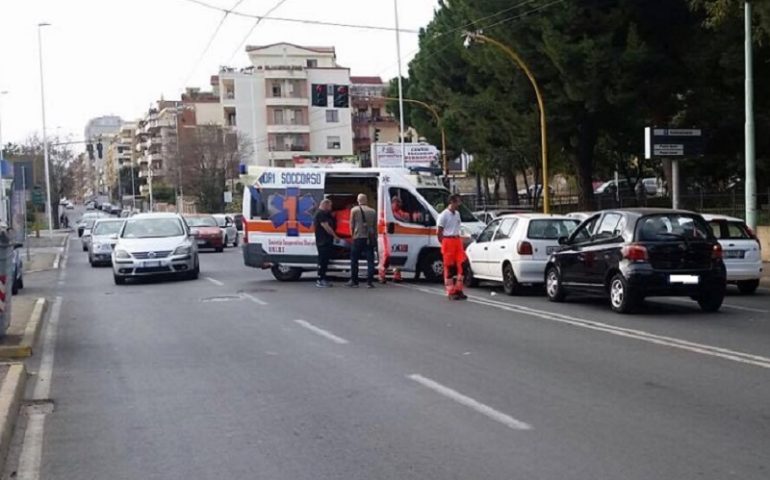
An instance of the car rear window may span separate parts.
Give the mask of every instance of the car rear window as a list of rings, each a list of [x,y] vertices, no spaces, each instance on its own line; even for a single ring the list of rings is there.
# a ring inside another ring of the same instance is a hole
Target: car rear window
[[[729,239],[733,240],[746,239],[751,239],[753,238],[747,227],[743,222],[722,220],[713,220],[709,222],[712,232],[717,239]]]
[[[710,230],[704,220],[699,217],[690,215],[674,213],[670,214],[651,215],[641,218],[637,224],[637,239],[644,241],[668,241],[680,239],[706,239],[712,237]]]
[[[561,237],[567,237],[575,230],[579,223],[576,219],[542,219],[540,220],[532,220],[529,224],[527,235],[528,239],[540,239],[555,240]]]

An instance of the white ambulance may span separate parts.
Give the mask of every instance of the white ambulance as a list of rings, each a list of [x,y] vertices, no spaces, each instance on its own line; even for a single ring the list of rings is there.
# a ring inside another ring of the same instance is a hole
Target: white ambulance
[[[290,168],[250,167],[247,174],[241,177],[245,184],[243,201],[244,234],[243,257],[246,266],[271,270],[276,279],[283,281],[298,280],[303,272],[316,271],[317,263],[313,217],[321,200],[328,197],[332,202],[334,215],[337,219],[337,231],[343,238],[349,234],[349,214],[359,192],[369,197],[369,205],[378,212],[378,258],[389,252],[389,265],[439,282],[443,275],[443,263],[436,234],[436,221],[439,214],[446,207],[450,193],[443,185],[440,178],[430,172],[392,168],[359,168],[347,166],[328,166],[316,168]],[[463,235],[468,241],[485,227],[464,205],[460,210],[463,223]],[[349,244],[336,245],[329,271],[350,271]],[[400,199],[400,210],[394,213],[393,198]]]

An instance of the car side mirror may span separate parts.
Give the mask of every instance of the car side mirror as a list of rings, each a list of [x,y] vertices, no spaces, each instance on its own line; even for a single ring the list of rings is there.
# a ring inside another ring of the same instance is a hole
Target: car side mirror
[[[390,234],[394,234],[395,232],[395,223],[393,222],[388,222],[387,225],[387,233]]]
[[[568,237],[564,236],[560,236],[557,241],[559,245],[567,245],[568,243]]]

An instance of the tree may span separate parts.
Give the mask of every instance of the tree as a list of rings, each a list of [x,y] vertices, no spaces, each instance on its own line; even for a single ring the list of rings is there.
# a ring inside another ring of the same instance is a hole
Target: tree
[[[217,125],[197,126],[193,129],[186,129],[185,136],[180,143],[181,173],[185,195],[195,196],[198,210],[204,212],[224,212],[224,193],[226,189],[226,183],[238,177],[238,167],[242,160],[248,156],[250,147],[248,142],[225,129]]]
[[[690,4],[694,10],[704,12],[706,15],[705,25],[712,27],[719,27],[733,19],[742,17],[745,0],[690,0]],[[765,0],[752,0],[751,3],[754,16],[752,23],[757,31],[756,42],[761,43],[767,40],[770,35],[770,4]]]

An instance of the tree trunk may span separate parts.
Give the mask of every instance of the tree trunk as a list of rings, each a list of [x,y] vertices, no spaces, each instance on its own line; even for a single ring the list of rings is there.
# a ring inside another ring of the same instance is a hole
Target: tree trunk
[[[503,180],[505,187],[506,191],[507,203],[509,205],[517,205],[519,204],[517,183],[515,171],[511,169],[504,172],[503,176]]]
[[[578,128],[578,142],[577,151],[574,159],[576,163],[578,195],[578,202],[580,210],[594,210],[593,178],[594,168],[594,152],[598,135],[595,123],[595,119],[589,115],[581,123]]]

